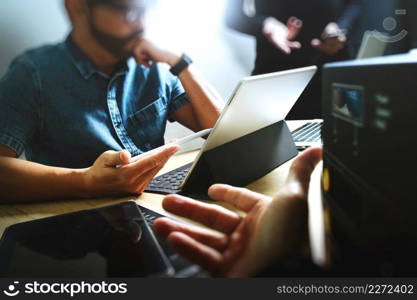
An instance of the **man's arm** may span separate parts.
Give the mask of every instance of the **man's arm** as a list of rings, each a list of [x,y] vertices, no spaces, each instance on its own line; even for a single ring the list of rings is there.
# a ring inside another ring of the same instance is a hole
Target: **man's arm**
[[[15,152],[7,147],[0,145],[0,157],[6,157],[13,158],[17,158],[17,156],[16,152]]]
[[[190,103],[177,110],[172,117],[177,121],[189,128],[195,131],[210,128],[214,126],[224,106],[222,99],[214,89],[204,80],[199,76],[192,66],[187,66],[178,76],[185,91]],[[171,52],[159,48],[144,38],[135,50],[136,61],[140,64],[149,67],[151,61],[167,63],[171,67],[175,66],[180,60],[180,56]]]
[[[249,16],[245,10],[245,0],[227,0],[226,17],[226,22],[227,26],[233,29],[243,33],[255,36],[261,36],[263,33],[263,25],[265,20],[268,16],[261,16],[256,14],[256,10],[254,11],[255,15]],[[255,4],[253,2],[249,4]],[[254,7],[251,9],[255,9]]]
[[[19,159],[20,154],[28,147],[38,142],[33,138],[42,122],[39,117],[42,105],[40,94],[40,77],[34,64],[26,56],[21,56],[14,61],[6,74],[0,81],[0,202],[7,202],[61,199],[68,198],[111,196],[141,193],[173,153],[178,150],[178,146],[167,146],[161,151],[129,165],[130,154],[126,151],[117,152],[113,151],[107,151],[98,157],[93,166],[83,169],[70,169],[47,166]],[[119,168],[115,168],[116,165],[124,165]]]
[[[17,154],[9,148],[0,145],[0,198],[1,202],[17,201],[21,202],[40,199],[47,200],[56,197],[60,198],[65,197],[71,198],[82,197],[86,191],[84,191],[83,170],[73,170],[61,168],[54,168],[22,160],[17,158]]]
[[[357,20],[358,20],[361,13],[361,9],[362,1],[360,0],[345,0],[342,12],[336,23],[338,24],[339,28],[343,30],[346,35],[347,35],[354,25]]]
[[[117,152],[113,151],[107,151],[100,156],[91,167],[83,169],[74,169],[51,167],[19,159],[16,153],[4,146],[0,146],[0,202],[22,202],[71,198],[91,198],[105,196],[118,196],[132,194],[140,194],[168,160],[180,147],[171,144],[160,151],[129,165],[130,154],[126,151]],[[116,169],[117,164],[122,166]]]
[[[358,19],[360,15],[361,5],[362,5],[360,0],[344,0],[341,8],[341,12],[340,16],[337,20],[337,22],[330,22],[324,29],[320,39],[316,38],[311,41],[311,46],[319,51],[328,55],[335,55],[345,48],[347,40],[347,36],[349,32],[353,27],[355,23]]]
[[[195,71],[191,65],[179,74],[179,78],[183,86],[190,101],[190,104],[186,105],[178,110],[173,117],[176,121],[193,130],[196,131],[209,128],[213,128],[219,117],[224,106],[223,102],[217,92],[203,79]]]
[[[292,17],[287,20],[279,20],[274,17],[258,14],[255,7],[255,0],[251,1],[239,0],[229,0],[228,3],[226,15],[226,24],[231,28],[244,33],[258,37],[265,37],[276,49],[285,54],[290,55],[293,51],[301,48],[301,44],[299,42],[295,41],[302,26],[302,21],[295,17]],[[270,10],[275,11],[278,3],[273,1],[267,2]],[[247,13],[251,10],[252,16]],[[251,5],[254,7],[247,7]]]

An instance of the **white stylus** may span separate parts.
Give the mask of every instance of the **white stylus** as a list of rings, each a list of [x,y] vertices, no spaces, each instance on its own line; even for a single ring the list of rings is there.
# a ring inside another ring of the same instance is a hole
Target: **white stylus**
[[[207,135],[211,133],[212,129],[207,129],[200,131],[187,136],[177,140],[177,141],[167,144],[164,145],[149,151],[143,153],[139,155],[135,156],[130,159],[130,163],[133,163],[139,160],[144,157],[155,153],[159,151],[163,148],[170,144],[175,144],[180,146],[193,140]]]

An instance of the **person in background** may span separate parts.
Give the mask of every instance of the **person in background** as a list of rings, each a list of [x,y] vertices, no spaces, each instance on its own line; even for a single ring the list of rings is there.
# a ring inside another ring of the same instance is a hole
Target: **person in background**
[[[279,265],[284,261],[289,260],[305,263],[301,270],[309,275],[322,272],[314,266],[306,255],[308,247],[307,226],[307,199],[309,183],[311,174],[322,157],[322,148],[310,148],[299,155],[293,162],[285,183],[277,195],[273,198],[244,189],[225,185],[212,185],[207,193],[213,200],[228,203],[245,214],[238,214],[220,206],[206,203],[177,195],[166,196],[163,201],[163,208],[169,212],[199,222],[214,230],[209,230],[199,227],[178,222],[168,218],[160,218],[155,221],[154,228],[157,234],[168,239],[171,246],[181,255],[210,272],[212,276],[229,277],[247,277],[261,274],[265,276],[278,276],[281,269],[290,270],[284,266]]]
[[[402,0],[402,5],[401,7],[406,10],[407,13],[405,17],[406,21],[405,22],[405,27],[408,32],[407,39],[407,45],[409,49],[417,49],[417,21],[415,17],[417,13],[417,2],[412,0]]]
[[[154,154],[129,164],[130,157],[163,145],[167,120],[176,121],[195,131],[213,127],[219,116],[223,103],[217,93],[195,73],[189,58],[158,47],[144,37],[144,16],[146,9],[146,0],[65,0],[65,6],[72,24],[72,31],[64,42],[31,50],[15,58],[0,83],[0,201],[27,201],[65,198],[111,196],[141,193],[178,147],[171,144]],[[18,159],[24,151],[27,160]]]
[[[243,33],[255,36],[256,40],[256,57],[255,66],[252,74],[255,75],[314,65],[321,65],[332,61],[345,60],[350,58],[347,48],[349,33],[359,19],[362,0],[319,0],[315,1],[305,0],[228,0],[226,22],[229,27]],[[301,97],[288,116],[289,119],[306,119],[321,118],[321,94],[320,71]]]

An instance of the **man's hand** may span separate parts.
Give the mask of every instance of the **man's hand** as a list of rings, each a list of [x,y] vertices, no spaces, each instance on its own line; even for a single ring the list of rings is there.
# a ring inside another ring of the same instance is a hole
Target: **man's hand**
[[[177,75],[180,81],[190,102],[177,110],[173,116],[174,119],[186,127],[194,131],[198,131],[213,127],[217,121],[224,106],[222,99],[219,95],[202,77],[198,75],[195,69],[191,65],[183,70]],[[150,68],[152,62],[159,62],[166,63],[173,68],[181,59],[181,56],[173,52],[161,49],[146,39],[143,39],[134,51],[134,56],[137,63]]]
[[[311,42],[311,46],[321,52],[328,55],[335,55],[345,47],[347,39],[346,36],[336,23],[329,23],[325,28],[322,34],[321,39],[323,40],[317,39],[313,39]]]
[[[289,55],[293,50],[297,50],[301,48],[301,44],[295,40],[302,26],[302,21],[294,17],[289,18],[287,25],[285,25],[276,19],[272,17],[268,17],[263,24],[263,34],[277,49],[285,54]]]
[[[85,184],[85,188],[88,194],[95,197],[100,196],[116,195],[137,194],[141,194],[149,183],[165,164],[172,155],[179,150],[179,145],[168,145],[160,151],[145,157],[137,162],[129,164],[131,156],[129,152],[125,150],[120,152],[112,151],[106,151],[96,160],[92,167],[86,169],[84,174]]]
[[[170,212],[199,222],[216,231],[211,231],[194,226],[181,224],[166,218],[158,219],[153,226],[157,233],[168,238],[169,242],[177,252],[217,276],[238,277],[247,277],[255,274],[267,266],[291,253],[299,251],[307,240],[307,199],[310,176],[315,167],[322,157],[322,150],[318,148],[312,148],[299,155],[293,163],[285,184],[278,194],[273,199],[242,188],[237,188],[225,185],[214,185],[209,190],[209,196],[214,200],[229,203],[245,213],[243,217],[222,207],[197,201],[176,195],[167,196],[163,202],[163,208]]]
[[[149,68],[152,62],[161,62],[166,63],[172,66],[176,65],[180,60],[180,56],[174,53],[160,48],[155,45],[147,39],[142,39],[139,45],[135,48],[134,52],[134,56],[138,64],[141,64]]]

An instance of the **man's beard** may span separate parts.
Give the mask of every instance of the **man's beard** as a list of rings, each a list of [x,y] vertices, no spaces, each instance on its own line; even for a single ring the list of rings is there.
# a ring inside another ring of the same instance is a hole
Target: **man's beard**
[[[131,42],[135,40],[140,38],[143,34],[143,30],[139,30],[132,33],[127,36],[122,38],[118,37],[114,37],[114,36],[103,32],[97,29],[95,25],[90,21],[90,27],[91,33],[100,45],[102,47],[112,54],[113,56],[118,58],[121,60],[125,60],[132,56],[133,56],[133,49],[128,50],[126,46]]]

